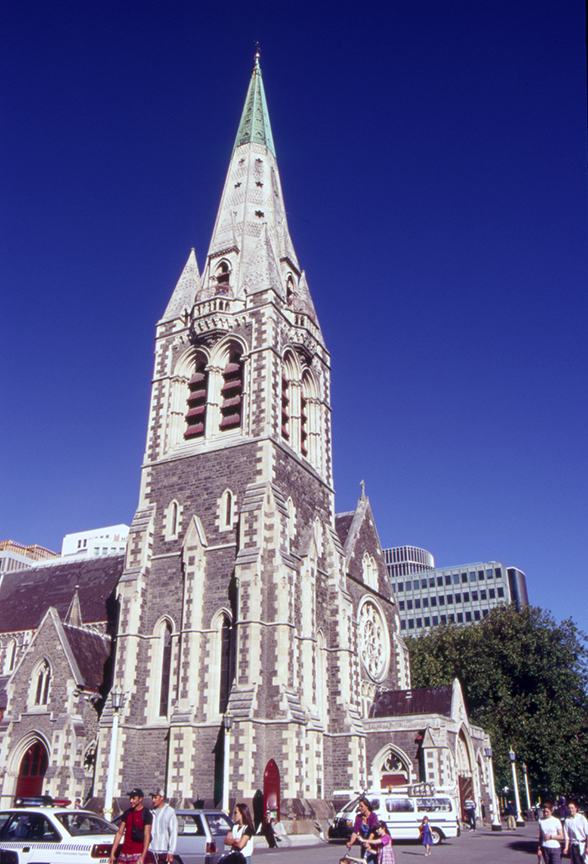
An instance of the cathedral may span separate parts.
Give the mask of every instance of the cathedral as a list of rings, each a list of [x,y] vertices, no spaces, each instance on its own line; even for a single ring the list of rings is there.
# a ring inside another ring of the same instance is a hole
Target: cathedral
[[[298,261],[289,231],[259,61],[256,57],[209,248],[200,270],[193,249],[156,330],[155,362],[138,507],[131,526],[125,555],[66,563],[62,559],[10,575],[1,587],[0,789],[4,806],[26,791],[103,801],[135,787],[163,787],[174,801],[248,799],[263,789],[268,810],[278,814],[281,800],[328,800],[345,790],[426,782],[458,790],[492,806],[488,736],[469,724],[459,686],[411,692],[408,655],[370,503],[363,490],[354,512],[335,514],[331,446],[330,361],[305,275]]]

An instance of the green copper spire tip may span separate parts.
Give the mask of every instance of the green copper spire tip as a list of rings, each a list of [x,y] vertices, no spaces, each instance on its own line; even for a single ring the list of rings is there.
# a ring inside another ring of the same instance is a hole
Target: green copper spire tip
[[[257,143],[265,145],[276,156],[263,84],[261,70],[259,63],[259,48],[256,49],[255,62],[235,142],[234,149],[243,144],[250,143]]]

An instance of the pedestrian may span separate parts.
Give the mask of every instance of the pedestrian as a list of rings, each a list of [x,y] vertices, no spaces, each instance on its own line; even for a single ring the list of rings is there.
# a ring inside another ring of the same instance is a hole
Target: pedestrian
[[[507,805],[506,811],[507,817],[507,828],[509,829],[516,830],[516,810],[514,802],[510,801]]]
[[[351,836],[346,845],[349,850],[359,837],[361,842],[368,839],[371,833],[375,833],[375,829],[378,822],[377,816],[373,811],[371,804],[367,798],[361,797],[358,803],[358,814],[355,820]],[[371,864],[376,861],[376,855],[362,846],[361,857]]]
[[[139,788],[135,788],[129,792],[130,806],[123,814],[118,830],[114,838],[109,860],[110,864],[114,864],[116,853],[124,834],[124,839],[118,859],[118,864],[154,864],[154,858],[149,849],[153,819],[151,811],[143,805],[143,791]]]
[[[433,839],[432,834],[427,816],[425,814],[419,828],[419,835],[421,840],[421,844],[425,846],[425,855],[430,856],[430,848],[433,844]]]
[[[74,802],[74,809],[81,809],[81,800],[80,798],[76,798]]]
[[[375,827],[375,836],[361,841],[366,850],[374,851],[374,847],[377,847],[377,864],[394,864],[394,855],[392,845],[392,839],[389,833],[387,825],[384,821],[377,821]]]
[[[221,860],[222,864],[251,864],[251,857],[253,853],[253,838],[255,833],[255,829],[252,817],[248,806],[244,803],[237,803],[233,812],[233,819],[235,824],[225,839],[225,845],[231,847],[233,851],[225,856]]]
[[[152,801],[154,806],[152,832],[150,849],[154,854],[158,864],[169,864],[173,861],[177,843],[177,831],[178,827],[177,818],[174,810],[165,800],[164,790],[158,787],[151,794]]]
[[[585,860],[588,838],[588,821],[585,816],[578,812],[578,802],[575,800],[570,800],[567,805],[569,814],[563,823],[564,848],[563,853],[565,857],[570,851],[571,864],[584,864]]]
[[[563,839],[562,827],[560,821],[553,814],[553,805],[546,801],[543,806],[543,818],[539,820],[539,844],[537,854],[539,859],[543,858],[544,864],[560,864],[561,860],[561,847],[559,841]]]
[[[476,830],[476,814],[475,810],[476,806],[474,800],[468,798],[465,802],[464,807],[468,820],[470,830]]]

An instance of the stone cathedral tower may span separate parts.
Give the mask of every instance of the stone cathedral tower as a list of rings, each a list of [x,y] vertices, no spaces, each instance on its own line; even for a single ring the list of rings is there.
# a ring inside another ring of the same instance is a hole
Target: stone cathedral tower
[[[368,499],[362,494],[356,511],[335,518],[331,452],[330,362],[307,283],[290,238],[259,63],[256,59],[203,272],[192,251],[156,332],[155,366],[140,495],[118,592],[120,607],[113,686],[127,695],[120,717],[114,795],[121,795],[133,786],[164,785],[170,797],[219,799],[227,776],[231,797],[251,797],[263,784],[264,772],[272,759],[279,770],[282,797],[326,798],[336,789],[357,787],[367,782],[364,721],[378,686],[395,689],[409,686],[407,659],[398,635],[398,620]],[[97,759],[97,795],[104,794],[113,713],[109,702],[102,716]],[[231,716],[230,747],[224,746],[226,712]]]

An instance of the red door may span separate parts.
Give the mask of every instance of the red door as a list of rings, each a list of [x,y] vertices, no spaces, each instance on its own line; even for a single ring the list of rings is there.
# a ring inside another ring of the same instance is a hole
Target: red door
[[[280,777],[279,770],[275,761],[271,759],[266,766],[264,774],[264,811],[267,818],[276,821],[280,821]]]
[[[48,754],[43,744],[37,741],[25,753],[21,762],[17,783],[15,797],[27,797],[38,796],[42,794],[43,779],[48,765]]]

